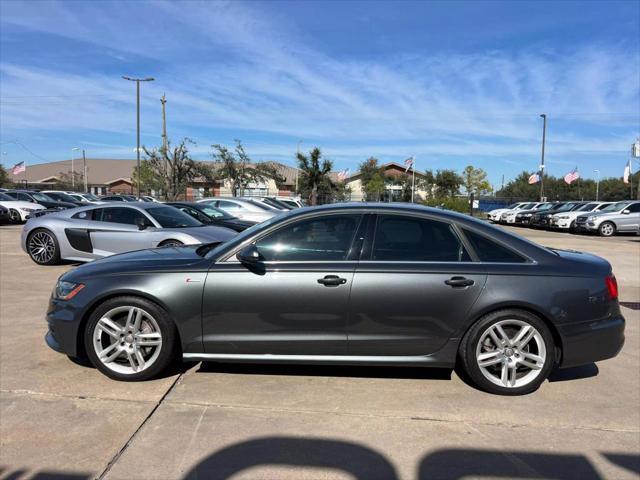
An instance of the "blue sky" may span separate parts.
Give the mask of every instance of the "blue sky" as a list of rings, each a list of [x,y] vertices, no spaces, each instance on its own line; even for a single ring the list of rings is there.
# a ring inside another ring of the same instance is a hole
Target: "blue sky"
[[[230,144],[240,138],[254,160],[272,159],[291,164],[299,140],[303,150],[319,145],[338,169],[354,169],[369,155],[384,161],[400,161],[415,154],[418,169],[462,168],[469,164],[484,168],[495,185],[525,169],[535,170],[540,158],[541,112],[548,114],[546,159],[549,173],[563,175],[578,164],[583,177],[592,177],[596,168],[605,176],[621,176],[633,141],[640,135],[640,1],[578,2],[340,2],[336,1],[184,2],[105,1],[27,2],[3,0],[0,4],[0,135],[3,165],[23,160],[32,163],[70,158],[71,147],[85,148],[89,157],[133,158],[135,154],[135,86],[120,75],[156,77],[156,81],[142,86],[142,143],[151,146],[161,143],[161,93],[167,94],[168,134],[174,141],[186,136],[195,139],[194,158],[209,159],[212,143]],[[27,152],[15,142],[23,143],[33,154]]]

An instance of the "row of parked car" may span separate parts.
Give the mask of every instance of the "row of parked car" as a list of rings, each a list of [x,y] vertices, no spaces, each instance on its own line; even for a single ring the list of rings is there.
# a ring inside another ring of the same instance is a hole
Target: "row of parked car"
[[[179,201],[171,202],[160,202],[152,198],[138,199],[132,196],[98,197],[89,195],[72,204],[69,199],[72,194],[68,192],[15,190],[0,192],[0,202],[18,214],[14,221],[28,220],[22,232],[22,248],[37,264],[50,265],[65,261],[75,261],[84,262],[128,251],[148,248],[187,245],[213,244],[226,241],[239,232],[286,211],[303,206],[300,200],[294,198],[262,197],[238,198],[214,197],[202,199],[196,202]]]
[[[617,233],[640,233],[640,201],[629,200],[617,202],[589,201],[543,202],[519,202],[504,208],[492,210],[488,214],[489,220],[496,223],[534,228],[563,230],[575,233],[596,233],[607,238]]]

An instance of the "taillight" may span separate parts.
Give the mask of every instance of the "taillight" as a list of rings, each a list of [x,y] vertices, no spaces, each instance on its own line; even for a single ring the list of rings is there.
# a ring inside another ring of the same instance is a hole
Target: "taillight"
[[[611,275],[606,277],[605,280],[606,285],[609,295],[610,299],[614,300],[618,299],[618,287],[616,278],[613,274]]]

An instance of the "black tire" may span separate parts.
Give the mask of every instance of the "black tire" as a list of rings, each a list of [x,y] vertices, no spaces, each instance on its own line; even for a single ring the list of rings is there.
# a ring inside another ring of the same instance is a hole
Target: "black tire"
[[[9,217],[10,223],[19,224],[24,223],[20,214],[17,210],[13,209],[9,209]]]
[[[616,231],[616,227],[614,223],[606,221],[599,225],[598,230],[598,234],[601,236],[605,237],[609,237],[614,235]]]
[[[183,242],[179,241],[179,240],[170,239],[162,242],[157,246],[160,247],[169,247],[184,246]]]
[[[176,358],[179,350],[177,330],[175,324],[164,309],[155,303],[141,297],[129,296],[123,296],[110,299],[106,301],[93,311],[87,323],[83,333],[85,350],[90,361],[98,370],[110,378],[122,381],[144,381],[155,377],[167,368]],[[125,373],[117,372],[106,366],[98,357],[93,340],[93,335],[98,321],[106,314],[113,309],[128,306],[135,307],[143,310],[151,315],[158,325],[162,340],[159,353],[156,359],[148,368],[136,373]]]
[[[547,379],[555,365],[556,351],[553,336],[544,321],[532,313],[516,309],[507,309],[490,313],[479,319],[467,332],[461,341],[458,358],[457,367],[462,378],[468,381],[481,390],[494,394],[512,396],[528,394],[535,391]],[[528,383],[520,387],[512,387],[500,386],[487,379],[478,363],[476,356],[476,350],[484,332],[492,325],[505,320],[513,320],[524,322],[537,330],[541,337],[546,350],[545,360],[537,376]]]
[[[27,250],[30,257],[34,262],[40,265],[56,265],[60,263],[60,248],[56,237],[49,229],[39,228],[30,233],[26,242]],[[32,244],[44,238],[45,236],[52,241],[53,249],[53,254],[45,259],[41,257],[31,249],[38,248]]]

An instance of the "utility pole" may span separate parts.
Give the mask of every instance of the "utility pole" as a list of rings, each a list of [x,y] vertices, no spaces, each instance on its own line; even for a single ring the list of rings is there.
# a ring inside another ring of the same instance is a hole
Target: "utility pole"
[[[296,196],[298,193],[298,179],[299,169],[297,165],[296,166],[295,186],[295,190]],[[300,144],[302,143],[302,139],[297,142],[297,147],[296,164],[298,161],[298,156],[300,153]]]
[[[546,123],[547,119],[546,114],[542,114],[539,116],[543,118],[543,127],[542,144],[542,148],[540,170],[540,201],[542,202],[544,198],[544,167],[545,169],[544,160],[545,150],[546,128]]]
[[[166,128],[166,98],[164,92],[163,95],[160,101],[162,105],[162,142],[164,151],[166,152],[168,147],[168,142]]]
[[[137,130],[137,146],[136,150],[137,158],[137,194],[139,200],[141,195],[140,188],[140,131],[140,82],[147,82],[154,81],[154,77],[149,77],[141,79],[128,77],[129,76],[122,76],[123,79],[136,82],[136,97],[137,101],[136,106]]]
[[[599,187],[600,175],[600,171],[597,169],[593,172],[597,174],[596,183],[596,193],[595,200],[598,201],[599,195]]]
[[[73,152],[75,151],[79,151],[81,149],[78,147],[73,147],[71,150],[71,161],[72,181],[72,190],[75,190],[75,177],[74,160],[74,156]]]
[[[83,148],[82,152],[83,160],[83,171],[84,185],[84,189],[85,193],[88,193],[88,186],[87,171],[87,167],[85,151]]]

